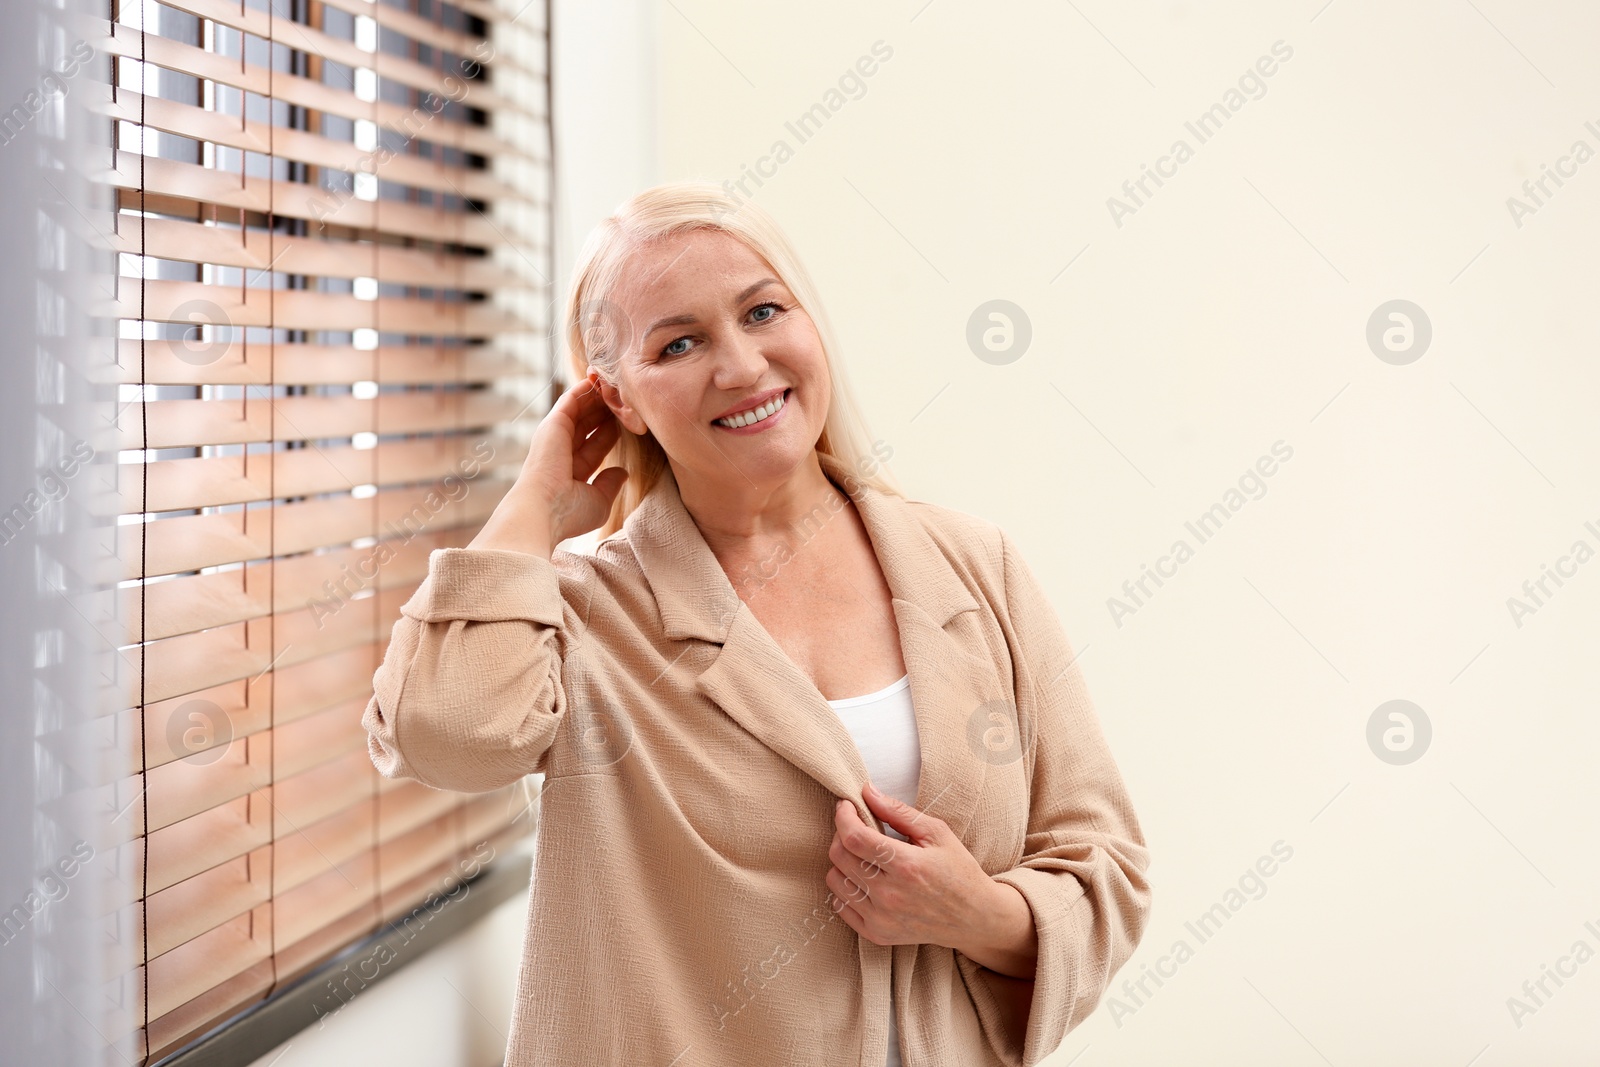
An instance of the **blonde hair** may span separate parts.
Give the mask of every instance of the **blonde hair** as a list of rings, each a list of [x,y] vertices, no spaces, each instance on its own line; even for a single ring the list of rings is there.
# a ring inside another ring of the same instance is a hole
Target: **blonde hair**
[[[579,254],[568,293],[564,315],[568,366],[575,382],[583,378],[592,364],[610,384],[618,384],[620,360],[634,340],[632,322],[610,300],[635,249],[658,238],[696,230],[716,230],[737,238],[766,261],[813,321],[830,371],[831,385],[828,414],[815,450],[842,462],[858,481],[895,496],[905,496],[871,449],[872,439],[837,354],[839,349],[816,287],[777,222],[752,201],[742,201],[712,181],[690,180],[660,184],[637,193],[593,229]],[[666,454],[652,434],[637,435],[620,426],[621,435],[602,466],[622,466],[630,473],[598,535],[602,540],[616,532],[668,468]]]

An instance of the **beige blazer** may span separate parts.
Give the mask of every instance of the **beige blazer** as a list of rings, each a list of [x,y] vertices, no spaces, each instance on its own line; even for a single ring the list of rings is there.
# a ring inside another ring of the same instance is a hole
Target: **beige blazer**
[[[849,798],[867,824],[882,828],[861,797],[868,773],[849,733],[823,696],[744,605],[681,501],[670,468],[618,533],[589,555],[556,550],[552,559],[506,550],[434,549],[425,581],[402,608],[363,719],[376,768],[445,789],[483,792],[543,771],[538,841],[506,1066],[744,1067],[751,1064],[884,1065],[889,1012],[896,1011],[906,1067],[1035,1064],[1092,1011],[1144,932],[1151,902],[1146,843],[1066,637],[1044,592],[1003,531],[981,518],[865,488],[828,456],[821,459],[833,484],[849,486],[891,590],[922,752],[916,806],[947,821],[987,872],[1021,891],[1035,916],[1040,956],[1033,982],[1004,976],[938,944],[876,946],[833,914],[825,879],[836,799]],[[837,493],[813,512],[824,523],[846,504]]]

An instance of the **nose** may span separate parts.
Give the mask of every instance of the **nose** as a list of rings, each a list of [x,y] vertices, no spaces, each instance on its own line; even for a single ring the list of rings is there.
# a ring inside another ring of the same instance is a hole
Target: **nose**
[[[761,381],[769,364],[762,351],[762,341],[734,328],[727,336],[727,340],[719,346],[717,371],[713,382],[718,388],[730,391],[747,388],[750,384]]]

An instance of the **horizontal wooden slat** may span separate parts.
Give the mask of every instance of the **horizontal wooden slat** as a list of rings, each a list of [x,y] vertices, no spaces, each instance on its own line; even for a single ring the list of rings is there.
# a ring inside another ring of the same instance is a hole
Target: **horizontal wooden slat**
[[[118,514],[152,513],[348,491],[354,485],[380,485],[440,480],[448,476],[480,478],[523,460],[528,445],[515,439],[469,434],[441,434],[383,442],[370,449],[334,446],[172,460],[119,465],[116,498],[105,501],[105,507],[119,507]]]
[[[327,925],[330,917],[341,916],[360,910],[365,912],[369,921],[376,919],[375,881],[372,871],[375,861],[374,853],[364,852],[354,861],[320,874],[306,884],[281,888],[274,897],[275,925],[284,948],[310,937]]]
[[[458,77],[454,72],[438,70],[382,52],[372,53],[363,51],[352,42],[340,39],[300,23],[225,0],[165,0],[168,6],[283,43],[292,48],[349,66],[375,69],[379,76],[419,90],[449,95],[452,83],[447,83],[446,77]],[[474,86],[474,105],[484,110],[510,114],[529,113],[521,103],[501,95],[486,86]]]
[[[272,859],[274,885],[280,893],[303,885],[332,872],[340,865],[364,854],[372,855],[378,838],[376,825],[377,797],[369,797],[340,810],[332,815],[284,836],[275,842]]]
[[[274,758],[273,775],[280,779],[302,773],[356,750],[365,750],[367,738],[360,720],[368,701],[365,695],[291,724],[278,726],[273,731]]]
[[[447,28],[434,20],[385,3],[374,3],[367,0],[324,0],[327,6],[355,15],[371,16],[378,24],[417,41],[422,41],[464,56],[470,56],[484,40],[471,34]],[[461,8],[461,4],[452,0],[449,6]]]
[[[273,990],[281,989],[350,944],[374,932],[382,923],[381,896],[363,901],[361,906],[337,918],[297,941],[281,945],[274,959],[276,983]]]
[[[143,865],[142,848],[136,839],[119,847],[130,850],[126,858],[129,877],[126,891],[132,893],[142,884],[148,892],[157,892],[271,843],[301,832],[375,794],[381,794],[401,784],[380,778],[363,749],[347,752],[303,772],[241,796],[224,799],[185,818],[150,830],[148,876]],[[227,791],[225,786],[202,780],[191,783],[190,792],[151,800],[152,811],[182,811],[207,790],[216,795]],[[141,825],[144,793],[124,818]],[[113,893],[104,903],[118,908],[136,897],[117,899]],[[394,836],[379,825],[378,841]],[[258,738],[265,747],[271,737]]]
[[[286,274],[349,279],[360,277],[382,278],[386,283],[469,292],[481,292],[512,287],[517,281],[488,257],[458,255],[379,243],[290,236],[263,230],[148,217],[142,221],[127,219],[116,235],[112,246],[122,253],[195,263],[206,263],[245,269],[251,279],[269,269]]]
[[[119,589],[119,615],[130,644],[188,633],[211,627],[242,622],[271,615],[272,610],[266,593],[248,588],[248,573],[220,572]],[[269,569],[271,564],[262,564],[260,569]],[[264,583],[270,581],[270,575],[264,575]]]
[[[298,664],[277,667],[256,684],[270,685],[277,722],[291,722],[353,698],[368,696],[371,690],[371,679],[385,651],[389,635],[385,633],[373,643],[342,650]]]
[[[378,876],[380,892],[396,888],[414,879],[417,875],[437,869],[441,861],[453,857],[464,844],[460,839],[458,820],[453,812],[436,817],[380,845],[378,851]]]
[[[400,537],[406,529],[439,531],[483,522],[513,482],[499,478],[474,484],[472,490],[454,503],[443,491],[436,496],[400,489],[379,491],[374,497],[282,505],[273,508],[182,517],[117,527],[117,553],[126,579],[177,573],[340,545],[389,532],[389,523]]]
[[[393,840],[428,822],[442,817],[458,808],[462,802],[461,795],[427,787],[415,782],[409,782],[410,787],[389,792],[379,796],[379,816],[383,842]]]
[[[518,803],[506,788],[465,801],[460,795],[427,788],[417,782],[402,782],[375,800],[359,800],[310,826],[290,831],[271,844],[226,860],[151,894],[144,908],[132,901],[106,920],[106,936],[125,942],[120,958],[129,967],[147,951],[152,959],[196,939],[271,900],[294,920],[289,926],[278,928],[278,936],[294,939],[306,936],[330,915],[343,915],[376,895],[376,858],[388,847],[387,864],[394,875],[432,869],[503,830]],[[149,945],[141,939],[147,929]]]
[[[271,795],[263,791],[208,810],[190,819],[150,833],[148,870],[142,873],[141,882],[149,892],[158,891],[272,841],[273,819]]]
[[[142,768],[153,770],[189,756],[201,762],[210,758],[212,750],[269,730],[274,722],[273,681],[271,673],[245,683],[220,685],[166,699],[152,701],[143,708],[145,760]],[[122,773],[135,776],[140,771],[137,746],[130,746]],[[139,707],[125,709],[125,716],[138,730]]]
[[[534,375],[539,382],[548,381],[548,374],[538,375],[510,352],[500,352],[485,344],[385,346],[369,351],[347,346],[290,343],[266,344],[219,340],[205,351],[211,361],[199,365],[182,357],[193,356],[196,342],[120,340],[115,364],[102,364],[93,379],[104,383],[197,385],[202,384],[349,384],[360,381],[375,381],[381,384],[465,384],[496,381],[521,375]]]
[[[370,546],[339,548],[278,560],[255,563],[243,568],[178,578],[119,590],[119,617],[130,642],[161,639],[264,617],[275,612],[287,613],[316,604],[319,617],[362,601],[353,599],[368,590],[414,588],[426,576],[429,554],[436,548],[465,546],[474,532],[468,526],[419,534],[411,539],[389,538]],[[363,610],[376,611],[376,601]]]
[[[118,417],[121,449],[166,448],[245,444],[272,441],[314,441],[351,438],[360,433],[395,435],[482,430],[515,416],[527,404],[512,396],[489,390],[429,391],[381,394],[371,400],[347,396],[285,396],[227,400],[176,400],[127,403]],[[362,474],[367,464],[342,453],[322,453],[329,469],[345,480],[344,490],[366,483],[352,476]]]
[[[210,749],[312,716],[352,700],[364,701],[371,693],[370,677],[381,659],[389,635],[381,632],[374,641],[341,649],[299,663],[146,704],[142,710],[145,759],[141,765],[137,745],[127,745],[114,750],[117,757],[94,772],[99,778],[136,776],[143,767],[152,769],[189,756],[204,759]],[[117,738],[139,736],[141,709],[135,705],[109,716]],[[359,610],[376,613],[383,602],[374,600]],[[415,588],[419,579],[401,585],[400,596]]]
[[[158,830],[262,789],[272,783],[271,734],[259,734],[203,754],[201,758],[175,761],[145,772],[145,793],[133,813],[149,831]]]
[[[135,34],[104,38],[107,52],[177,71],[350,120],[364,119],[407,136],[485,156],[517,158],[521,155],[484,127],[453,119],[420,103],[410,107],[384,101],[363,101],[347,86],[330,85],[282,71],[275,71],[184,43],[151,35],[142,43]],[[486,83],[465,78],[460,67],[454,69],[458,79],[447,86],[443,98],[476,107],[476,90]],[[395,9],[356,0],[368,8]],[[495,67],[504,62],[497,54]]]
[[[347,701],[366,698],[371,692],[371,677],[385,650],[387,634],[370,643],[343,649],[298,664],[280,667],[248,680],[239,680],[144,705],[146,758],[145,767],[156,767],[200,750],[196,737],[182,738],[182,728],[197,726],[196,714],[218,719],[226,739],[238,738],[299,721]],[[135,775],[140,771],[136,750],[129,749],[120,774]],[[130,724],[120,728],[135,730],[140,709],[134,706],[119,713]]]
[[[376,788],[381,791],[384,782],[371,765],[370,756],[358,750],[278,783],[274,788],[274,812],[279,838],[299,832],[371,796]]]
[[[271,867],[264,854],[267,850],[261,850],[260,863],[255,856],[240,857],[148,897],[146,920],[149,933],[149,956],[158,956],[272,899]]]
[[[112,99],[107,93],[95,100],[95,114],[196,140],[342,171],[374,174],[385,181],[477,200],[514,202],[523,199],[520,193],[483,170],[447,165],[440,159],[426,159],[406,151],[360,149],[353,143],[302,130],[291,129],[128,90],[119,90]],[[306,195],[316,192],[311,186],[302,187]]]
[[[253,965],[269,958],[272,950],[271,905],[261,905],[251,911],[184,943],[149,962],[146,967],[150,1016],[157,1018],[227,981]]]
[[[349,610],[332,613],[314,608],[279,613],[268,619],[255,619],[240,624],[167,638],[147,645],[143,683],[133,682],[127,689],[128,703],[134,703],[142,692],[146,700],[161,700],[243,678],[254,678],[273,665],[291,665],[372,641],[397,613],[404,597],[397,598],[398,590],[378,590],[372,610]]]
[[[195,1040],[221,1020],[229,1017],[262,998],[270,989],[276,968],[274,960],[261,960],[223,983],[206,991],[200,996],[151,1021],[147,1028],[135,1035],[144,1038],[144,1044],[135,1046],[138,1053],[147,1057],[146,1062],[156,1062]]]
[[[502,309],[480,300],[442,301],[396,298],[360,299],[352,295],[293,290],[210,285],[202,282],[123,278],[113,315],[120,318],[199,325],[341,331],[364,329],[440,337],[485,338],[527,326]],[[192,359],[207,360],[222,356],[228,347],[196,340]]]
[[[495,223],[477,211],[449,212],[440,208],[400,202],[360,200],[347,191],[309,189],[306,184],[231,173],[195,164],[124,152],[117,152],[114,166],[99,173],[100,181],[118,188],[182,200],[308,221],[319,227],[336,225],[363,230],[381,229],[386,234],[486,248],[520,237],[506,225]],[[139,209],[139,198],[135,196],[121,199],[122,207]],[[529,245],[537,241],[521,235]]]

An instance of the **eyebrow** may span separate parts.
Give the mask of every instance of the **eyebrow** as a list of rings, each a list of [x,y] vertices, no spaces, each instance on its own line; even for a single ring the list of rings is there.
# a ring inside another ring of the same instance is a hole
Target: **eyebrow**
[[[659,329],[669,326],[693,324],[698,321],[695,316],[686,314],[663,318],[657,321],[646,330],[643,336],[648,337]],[[743,302],[756,292],[769,285],[778,284],[777,278],[768,277],[752,284],[735,297],[733,303],[738,304]]]

